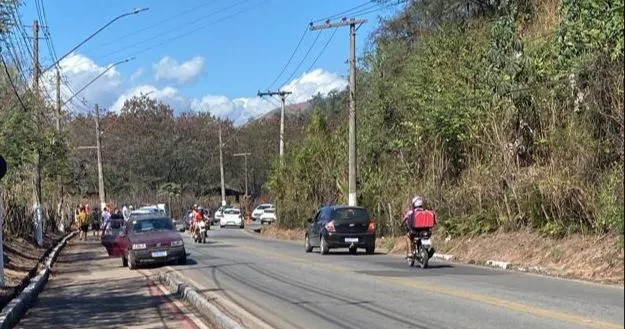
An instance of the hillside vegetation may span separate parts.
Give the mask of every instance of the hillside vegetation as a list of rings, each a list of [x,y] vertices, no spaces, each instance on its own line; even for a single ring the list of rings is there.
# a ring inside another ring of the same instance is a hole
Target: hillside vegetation
[[[474,235],[502,230],[511,231],[528,228],[558,238],[574,232],[623,235],[624,200],[623,183],[624,139],[623,112],[623,0],[478,1],[412,1],[399,15],[382,21],[359,65],[357,88],[358,126],[358,179],[359,203],[371,211],[382,234],[399,233],[398,220],[410,197],[416,193],[426,196],[430,206],[438,210],[442,229],[449,235]],[[344,114],[328,109],[327,101],[313,104],[314,113],[300,141],[289,147],[283,167],[275,165],[267,187],[276,200],[280,227],[299,228],[320,204],[347,201],[347,126]],[[331,100],[346,112],[347,105],[344,93]]]

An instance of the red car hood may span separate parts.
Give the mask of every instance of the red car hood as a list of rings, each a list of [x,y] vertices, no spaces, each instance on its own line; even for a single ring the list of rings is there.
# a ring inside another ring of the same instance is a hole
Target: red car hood
[[[182,239],[179,233],[175,231],[153,231],[155,232],[138,233],[132,234],[129,238],[132,243],[142,243],[151,244],[160,242],[161,243],[169,243],[172,241],[182,240]]]

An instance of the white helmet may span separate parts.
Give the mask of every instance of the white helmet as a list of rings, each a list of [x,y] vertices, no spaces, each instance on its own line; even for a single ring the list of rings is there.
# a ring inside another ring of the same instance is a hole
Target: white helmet
[[[422,197],[418,196],[416,196],[412,199],[411,203],[413,208],[419,208],[423,207],[424,202]]]

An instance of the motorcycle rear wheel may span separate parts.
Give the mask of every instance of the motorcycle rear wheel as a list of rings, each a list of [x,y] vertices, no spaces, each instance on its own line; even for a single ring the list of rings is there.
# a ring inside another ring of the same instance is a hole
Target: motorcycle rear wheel
[[[421,248],[420,255],[420,266],[423,270],[424,269],[428,267],[429,258],[429,254],[427,249],[423,248]]]

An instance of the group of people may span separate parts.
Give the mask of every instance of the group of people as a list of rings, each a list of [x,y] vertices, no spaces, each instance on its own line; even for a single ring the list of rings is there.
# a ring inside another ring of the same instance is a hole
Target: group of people
[[[83,205],[78,205],[75,211],[75,222],[80,232],[79,240],[87,240],[88,232],[91,227],[94,237],[100,236],[107,225],[112,219],[125,219],[125,217],[122,210],[116,207],[114,207],[112,213],[107,205],[100,211],[99,207],[90,208],[88,204]]]

